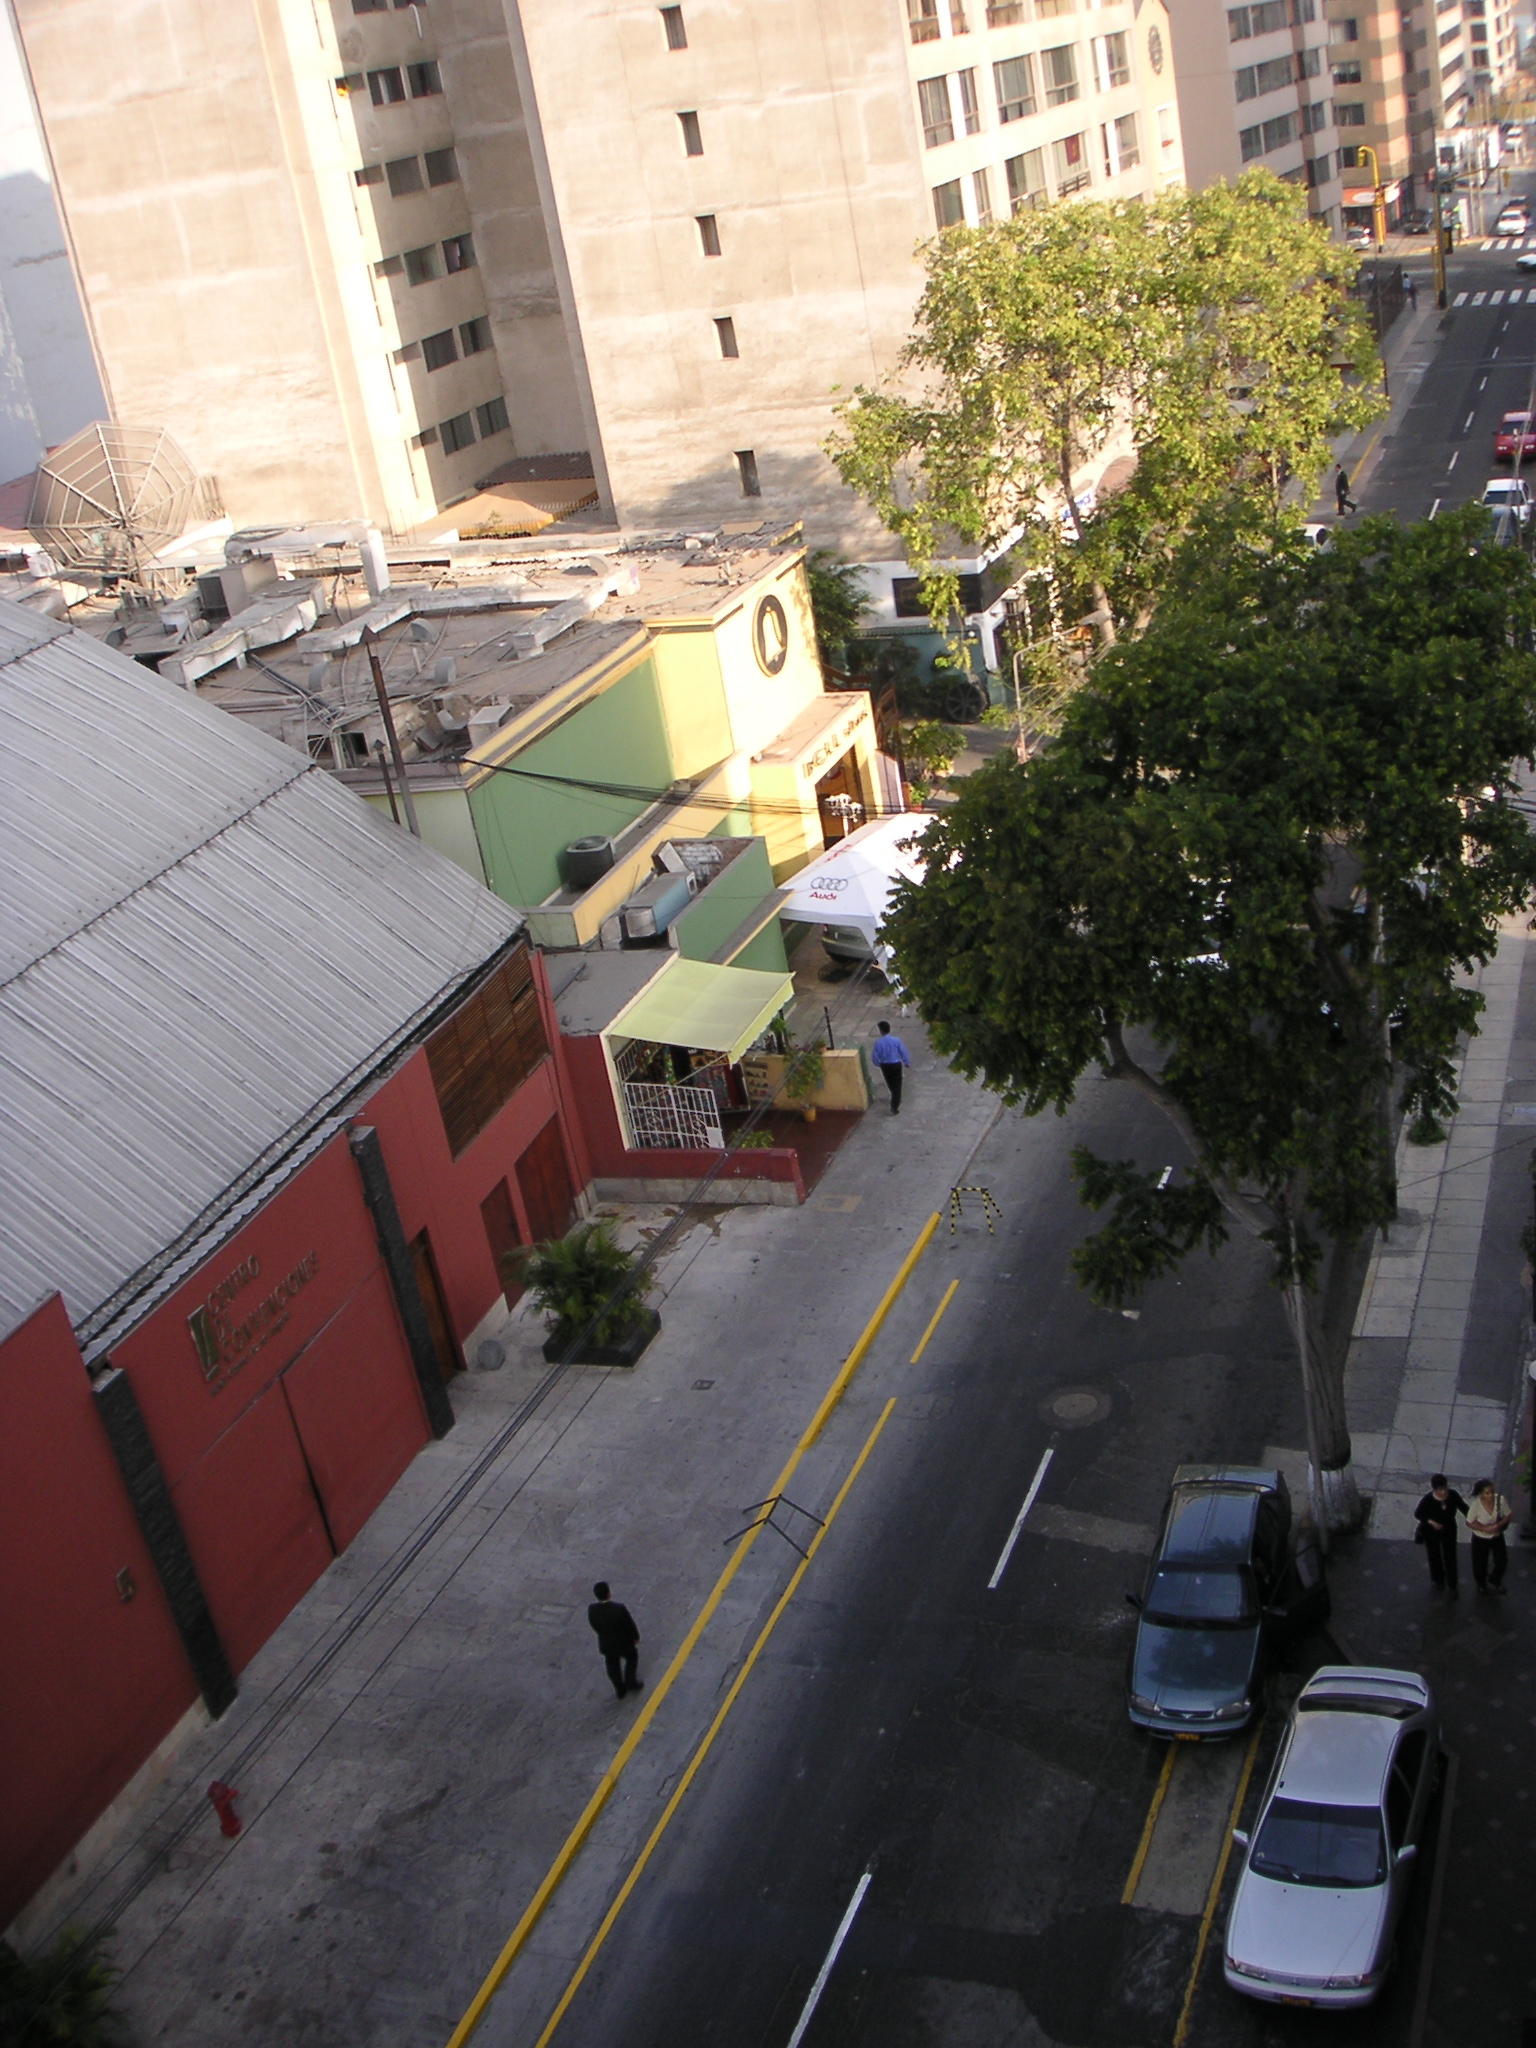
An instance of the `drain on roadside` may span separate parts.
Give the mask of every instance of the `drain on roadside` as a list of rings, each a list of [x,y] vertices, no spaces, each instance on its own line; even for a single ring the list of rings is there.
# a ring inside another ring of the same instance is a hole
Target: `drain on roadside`
[[[693,1382],[693,1389],[702,1391],[712,1389],[716,1383],[713,1379],[698,1379]]]
[[[1108,1396],[1096,1388],[1078,1385],[1061,1388],[1039,1404],[1038,1413],[1042,1419],[1060,1428],[1071,1429],[1086,1427],[1101,1421],[1109,1415],[1112,1405]]]

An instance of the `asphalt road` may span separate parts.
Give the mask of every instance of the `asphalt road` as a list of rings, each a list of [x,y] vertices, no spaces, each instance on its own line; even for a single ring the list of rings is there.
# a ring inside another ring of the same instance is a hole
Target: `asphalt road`
[[[1156,1289],[1134,1321],[1092,1308],[1065,1270],[1070,1247],[1086,1226],[1063,1171],[1068,1137],[1148,1163],[1179,1158],[1156,1114],[1109,1084],[1095,1084],[1063,1134],[1053,1173],[1005,1116],[971,1170],[1003,1209],[997,1238],[975,1223],[931,1255],[929,1296],[950,1276],[962,1283],[921,1364],[904,1371],[891,1424],[553,2038],[560,2044],[649,2048],[1112,2048],[1165,2048],[1186,2013],[1201,1913],[1120,1902],[1166,1753],[1128,1725],[1122,1675],[1133,1622],[1123,1594],[1141,1580],[1134,1533],[1155,1524],[1173,1466],[1189,1458],[1258,1462],[1266,1447],[1301,1443],[1300,1405],[1284,1326],[1258,1256],[1237,1246]],[[1451,307],[1407,359],[1430,365],[1359,497],[1363,508],[1420,517],[1482,495],[1499,415],[1528,402],[1536,375],[1536,279],[1515,272],[1513,251],[1465,249],[1452,260]],[[1326,2035],[1349,2048],[1399,2048],[1408,2037],[1430,1885],[1419,1882],[1401,1944],[1407,1962],[1376,2009],[1324,2020],[1235,1998],[1221,1983],[1219,1914],[1186,2020],[1185,2048],[1285,2048]],[[1036,1506],[996,1591],[987,1583],[1047,1450]],[[1050,1403],[1066,1387],[1090,1390],[1089,1419],[1057,1415]],[[1299,1645],[1279,1703],[1330,1646]],[[1261,1783],[1279,1726],[1270,1714],[1252,1780]],[[493,2010],[484,2039],[512,2037]],[[1226,1813],[1205,1828],[1208,1842],[1225,1836]],[[825,1969],[812,2017],[797,2030]]]
[[[970,1171],[1003,1209],[995,1240],[973,1219],[953,1252],[941,1235],[924,1282],[932,1298],[949,1276],[962,1282],[923,1360],[898,1387],[894,1418],[712,1754],[562,2023],[556,2041],[654,2048],[779,2048],[790,2040],[846,1908],[866,1872],[872,1878],[804,2039],[807,2048],[880,2042],[882,2048],[1152,2048],[1171,2039],[1191,1969],[1199,1918],[1119,1903],[1165,1754],[1128,1725],[1122,1678],[1133,1618],[1123,1595],[1141,1582],[1141,1557],[1106,1545],[1155,1523],[1173,1466],[1188,1458],[1258,1460],[1266,1445],[1300,1442],[1300,1415],[1286,1332],[1259,1257],[1239,1246],[1159,1287],[1133,1320],[1093,1308],[1066,1272],[1067,1252],[1085,1226],[1062,1171],[1069,1137],[1149,1162],[1177,1159],[1157,1116],[1115,1085],[1098,1083],[1061,1137],[1051,1173],[1005,1116]],[[1000,1587],[987,1590],[1004,1543],[1048,1447],[1053,1459]],[[1093,1390],[1092,1420],[1057,1420],[1049,1404],[1066,1386]],[[1039,1531],[1061,1512],[1099,1518],[1089,1542]]]
[[[1489,478],[1510,474],[1510,464],[1495,462],[1492,441],[1503,413],[1530,407],[1536,384],[1536,272],[1520,272],[1515,265],[1521,249],[1536,249],[1535,234],[1483,250],[1470,242],[1452,256],[1448,279],[1448,308],[1420,346],[1409,352],[1409,361],[1431,360],[1410,408],[1381,445],[1380,459],[1357,498],[1363,511],[1395,511],[1405,519],[1423,518],[1480,497]],[[1425,303],[1429,251],[1409,260]]]

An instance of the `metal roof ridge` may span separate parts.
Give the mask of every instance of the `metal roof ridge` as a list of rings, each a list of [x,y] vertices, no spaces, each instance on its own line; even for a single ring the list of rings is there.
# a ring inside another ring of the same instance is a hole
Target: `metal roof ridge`
[[[13,973],[0,980],[0,995],[105,918],[112,915],[196,854],[203,851],[226,832],[245,821],[275,797],[280,796],[304,775],[325,773],[310,761],[298,760],[292,772],[220,822],[200,839],[181,848],[174,856],[154,872],[140,877],[132,887],[92,912]]]

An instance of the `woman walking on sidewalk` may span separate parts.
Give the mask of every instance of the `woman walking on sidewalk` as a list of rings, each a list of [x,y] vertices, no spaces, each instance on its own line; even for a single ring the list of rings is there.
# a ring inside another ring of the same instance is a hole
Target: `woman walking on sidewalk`
[[[1467,1514],[1468,1503],[1451,1488],[1445,1474],[1437,1473],[1431,1476],[1430,1490],[1419,1502],[1414,1512],[1418,1528],[1415,1540],[1425,1548],[1431,1581],[1436,1589],[1445,1590],[1450,1598],[1458,1598],[1456,1514]]]
[[[1471,1544],[1471,1562],[1474,1581],[1479,1591],[1502,1595],[1508,1558],[1505,1532],[1512,1518],[1508,1501],[1497,1490],[1491,1478],[1478,1481],[1466,1517]]]

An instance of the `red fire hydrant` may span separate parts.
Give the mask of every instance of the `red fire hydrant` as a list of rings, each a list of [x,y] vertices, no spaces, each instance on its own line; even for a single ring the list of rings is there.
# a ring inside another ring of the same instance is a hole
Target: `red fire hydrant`
[[[227,1837],[235,1837],[241,1832],[243,1823],[235,1811],[234,1802],[239,1795],[237,1789],[217,1780],[209,1784],[208,1796],[217,1813],[222,1833]]]

